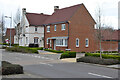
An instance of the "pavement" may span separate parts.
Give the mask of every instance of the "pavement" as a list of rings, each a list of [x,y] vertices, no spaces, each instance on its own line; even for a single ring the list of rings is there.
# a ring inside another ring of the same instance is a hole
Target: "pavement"
[[[4,76],[2,77],[7,78],[104,78],[109,79],[114,78],[118,78],[118,74],[120,71],[120,70],[115,69],[111,68],[109,68],[101,66],[96,66],[91,64],[81,63],[72,62],[73,61],[71,60],[76,60],[74,59],[66,59],[69,60],[68,61],[65,60],[61,60],[59,59],[60,55],[61,54],[27,54],[12,52],[6,52],[5,50],[1,50],[0,48],[0,52],[1,51],[3,52],[1,53],[0,54],[2,54],[2,60],[8,61],[14,64],[18,64],[22,65],[25,73],[24,74]],[[71,62],[67,62],[70,61],[72,61]]]

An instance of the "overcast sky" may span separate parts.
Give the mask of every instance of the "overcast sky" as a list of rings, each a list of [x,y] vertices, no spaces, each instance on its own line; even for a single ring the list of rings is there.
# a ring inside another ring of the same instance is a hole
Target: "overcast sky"
[[[98,8],[98,4],[101,7],[103,16],[104,16],[104,20],[105,24],[113,26],[116,29],[118,29],[118,1],[120,0],[0,0],[0,14],[4,14],[6,16],[11,16],[11,12],[13,17],[14,16],[18,8],[23,9],[21,8],[26,8],[27,12],[38,13],[52,14],[54,10],[54,6],[59,6],[61,8],[67,7],[78,4],[83,3],[86,7],[90,13],[93,17],[94,19],[95,17],[95,11],[97,6]],[[10,19],[9,21],[9,19],[5,19],[6,23],[7,24],[9,24]],[[5,26],[9,27],[9,25],[8,25]]]

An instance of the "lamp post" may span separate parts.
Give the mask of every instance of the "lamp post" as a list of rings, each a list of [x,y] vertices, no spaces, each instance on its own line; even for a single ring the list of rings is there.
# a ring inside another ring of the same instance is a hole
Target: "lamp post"
[[[7,16],[4,17],[7,18],[11,19],[10,30],[10,48],[11,46],[11,33],[12,21],[12,15],[11,17]]]

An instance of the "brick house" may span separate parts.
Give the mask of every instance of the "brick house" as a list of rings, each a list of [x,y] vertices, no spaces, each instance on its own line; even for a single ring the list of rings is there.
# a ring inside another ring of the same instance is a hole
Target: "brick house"
[[[79,4],[77,5],[73,5],[75,6],[68,7],[61,9],[60,10],[58,6],[55,6],[54,9],[54,13],[49,17],[47,19],[44,23],[45,29],[44,27],[44,31],[45,39],[44,37],[45,42],[44,44],[45,48],[51,48],[55,50],[64,50],[62,51],[69,50],[79,52],[92,52],[96,51],[96,48],[94,36],[94,28],[95,22],[94,20],[84,5],[85,4]]]
[[[102,51],[118,51],[118,40],[119,42],[118,35],[118,30],[117,30],[103,29],[105,30],[101,30],[102,36],[102,42],[101,43],[102,47]],[[97,50],[99,51],[99,42],[97,47],[98,49]]]
[[[15,32],[15,28],[8,28],[7,29],[5,35],[5,41],[6,39],[10,40],[10,29],[11,29],[11,44],[14,44],[14,40]]]
[[[44,29],[43,22],[48,18],[46,17],[50,16],[42,13],[41,14],[37,13],[30,13],[26,12],[26,10],[27,9],[23,8],[23,13],[22,11],[23,15],[22,13],[22,19],[20,23],[20,33],[21,31],[20,36],[19,42],[20,44],[18,45],[23,46],[28,46],[30,44],[38,44],[40,48],[41,47],[44,47]]]

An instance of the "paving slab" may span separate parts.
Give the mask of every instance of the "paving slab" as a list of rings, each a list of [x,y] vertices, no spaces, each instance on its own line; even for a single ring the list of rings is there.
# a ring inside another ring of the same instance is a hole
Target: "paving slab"
[[[61,59],[62,61],[71,62],[76,62],[76,58],[64,58],[66,59]]]
[[[57,54],[59,53],[55,53],[42,50],[38,50],[38,53],[41,54]]]

